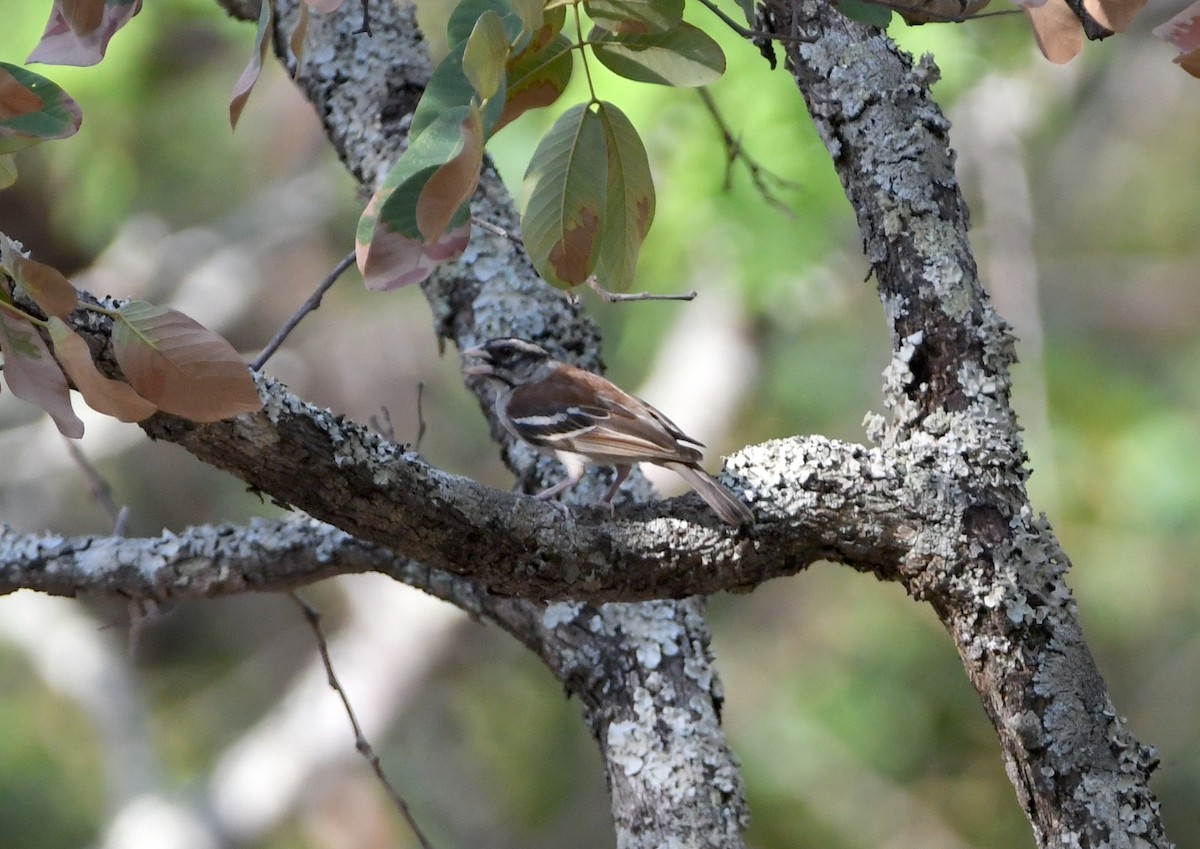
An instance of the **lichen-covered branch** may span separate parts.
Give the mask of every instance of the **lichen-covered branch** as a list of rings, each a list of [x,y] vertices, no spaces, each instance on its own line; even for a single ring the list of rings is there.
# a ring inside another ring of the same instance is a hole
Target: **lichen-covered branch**
[[[950,633],[999,737],[1009,774],[1040,846],[1168,846],[1148,780],[1157,760],[1152,750],[1136,742],[1116,713],[1080,630],[1076,607],[1064,579],[1068,562],[1047,522],[1032,511],[1024,485],[1028,471],[1009,397],[1013,342],[1008,326],[995,312],[981,284],[967,237],[967,211],[955,177],[947,122],[929,93],[937,69],[927,57],[915,66],[882,32],[850,21],[819,0],[768,0],[765,7],[779,32],[807,37],[787,45],[787,61],[854,207],[892,333],[893,355],[884,391],[891,418],[876,417],[868,428],[906,480],[909,509],[926,517],[899,576],[914,597],[929,601]]]

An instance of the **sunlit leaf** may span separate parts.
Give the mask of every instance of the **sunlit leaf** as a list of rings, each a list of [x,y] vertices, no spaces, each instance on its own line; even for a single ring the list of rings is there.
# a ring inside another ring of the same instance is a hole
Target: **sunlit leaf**
[[[565,288],[583,283],[595,267],[602,220],[606,206],[607,156],[603,124],[585,103],[564,112],[542,139],[534,153],[525,176],[522,230],[525,247],[536,269],[551,284]]]
[[[471,226],[469,219],[447,232],[439,242],[430,244],[398,234],[380,230],[375,233],[367,252],[367,247],[360,241],[356,242],[356,253],[366,288],[377,291],[387,291],[422,282],[441,264],[456,259],[464,252],[469,242]]]
[[[77,103],[56,84],[42,76],[19,66],[0,62],[0,154],[11,153],[49,139],[58,139],[71,136],[78,130],[82,120],[82,113]]]
[[[601,101],[596,112],[604,128],[607,153],[607,199],[599,254],[594,273],[603,287],[612,291],[623,291],[632,283],[641,246],[649,230],[655,212],[655,193],[645,147],[636,129],[626,116],[613,104]]]
[[[492,98],[500,88],[504,78],[505,67],[509,52],[508,35],[500,18],[494,11],[487,11],[480,17],[466,43],[463,59],[463,71],[482,102]]]
[[[141,0],[105,0],[98,25],[94,22],[95,8],[90,1],[69,3],[65,0],[54,0],[49,20],[40,41],[26,61],[61,65],[90,66],[100,62],[113,35],[141,10]],[[63,10],[70,4],[70,14]]]
[[[684,0],[585,0],[584,8],[590,18],[600,27],[613,33],[630,34],[662,33],[672,29],[681,23],[684,9]]]
[[[559,32],[547,46],[535,52],[526,52],[510,61],[508,73],[507,96],[502,113],[493,130],[493,134],[528,110],[550,105],[564,92],[570,80],[573,69],[572,41]]]
[[[113,325],[113,352],[126,378],[139,395],[158,406],[160,410],[199,422],[210,422],[261,409],[262,404],[247,366],[228,342],[181,312],[133,300],[121,306]]]
[[[9,308],[0,303],[0,350],[4,357],[3,377],[13,394],[40,407],[49,414],[62,434],[73,439],[83,436],[84,425],[72,408],[66,378],[36,328],[27,320],[11,312]]]
[[[85,340],[58,318],[53,316],[47,323],[55,354],[76,388],[90,407],[97,412],[125,422],[140,421],[155,412],[157,407],[137,394],[130,384],[106,377],[100,373],[93,362],[91,352]]]
[[[460,124],[460,149],[430,176],[418,196],[416,206],[416,218],[418,229],[426,242],[439,241],[470,200],[478,183],[484,148],[482,121],[478,107],[471,107]]]
[[[464,41],[452,49],[436,67],[414,113],[409,132],[410,143],[414,143],[436,119],[458,107],[468,107],[476,97],[476,91],[463,70],[463,59],[466,45]],[[505,98],[499,93],[488,101],[483,111],[484,138],[490,137],[494,127],[502,112]]]
[[[1068,62],[1082,51],[1084,39],[1082,25],[1079,19],[1063,0],[1049,0],[1039,7],[1027,7],[1023,9],[1031,24],[1039,49],[1048,60],[1057,64]]]
[[[720,47],[712,38],[696,27],[684,23],[667,32],[647,35],[623,35],[596,28],[589,37],[593,52],[602,63],[615,73],[635,81],[665,85],[694,87],[711,84],[721,77],[725,69],[725,57]]]
[[[273,12],[273,4],[268,0],[262,0],[256,35],[255,48],[249,63],[234,85],[229,104],[230,121],[232,128],[236,127],[247,100],[261,72],[263,62],[270,43],[269,37]]]

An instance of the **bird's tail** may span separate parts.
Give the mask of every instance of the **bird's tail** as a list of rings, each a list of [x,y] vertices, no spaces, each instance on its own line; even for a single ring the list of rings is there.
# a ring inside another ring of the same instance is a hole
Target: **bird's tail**
[[[717,514],[725,522],[731,525],[738,526],[753,524],[755,518],[749,508],[724,486],[700,468],[677,463],[662,464],[682,476]]]

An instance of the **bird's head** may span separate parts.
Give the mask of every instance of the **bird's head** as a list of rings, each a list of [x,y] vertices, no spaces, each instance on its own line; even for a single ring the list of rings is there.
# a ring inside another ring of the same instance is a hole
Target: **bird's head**
[[[464,358],[473,362],[464,369],[466,374],[500,382],[510,387],[526,383],[536,378],[552,361],[550,354],[539,345],[514,337],[506,337],[493,339],[462,352]]]

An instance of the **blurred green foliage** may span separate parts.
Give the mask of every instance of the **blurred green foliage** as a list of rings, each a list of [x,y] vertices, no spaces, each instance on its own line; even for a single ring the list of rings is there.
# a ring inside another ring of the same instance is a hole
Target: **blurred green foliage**
[[[1019,337],[1044,336],[1044,346],[1019,345],[1018,402],[1030,428],[1035,504],[1046,510],[1074,563],[1072,577],[1085,627],[1119,709],[1164,758],[1157,782],[1169,834],[1181,845],[1200,845],[1200,825],[1189,811],[1200,790],[1200,595],[1195,578],[1200,540],[1200,261],[1200,172],[1193,167],[1200,90],[1141,29],[1088,49],[1072,66],[1052,67],[1037,56],[1023,18],[1014,14],[961,25],[890,28],[908,51],[934,53],[943,78],[934,90],[953,116],[995,74],[1029,84],[1039,102],[1021,141],[1037,270],[1036,316],[1012,315]],[[726,727],[745,768],[756,847],[881,845],[890,834],[953,835],[964,846],[999,849],[1033,845],[981,708],[933,615],[888,585],[826,565],[744,596],[714,598],[715,648],[727,688]],[[730,69],[710,93],[747,154],[783,182],[770,184],[791,213],[765,203],[739,161],[725,187],[726,146],[696,93],[630,84],[594,67],[598,91],[626,111],[645,139],[658,188],[658,211],[634,288],[662,292],[723,290],[738,307],[729,315],[758,358],[749,398],[719,449],[803,431],[860,440],[863,413],[882,410],[878,383],[890,349],[850,208],[785,70],[775,69],[697,6],[688,15],[721,39]],[[78,137],[19,155],[20,182],[0,197],[0,228],[67,270],[88,265],[133,214],[154,215],[172,230],[248,220],[256,197],[306,169],[329,174],[342,195],[290,274],[238,321],[247,345],[260,345],[349,245],[359,202],[311,123],[299,125],[279,69],[268,68],[235,135],[228,130],[227,96],[250,53],[254,27],[231,22],[209,0],[157,0],[114,39],[100,67],[40,69],[78,98],[86,116]],[[438,845],[611,846],[602,778],[577,710],[521,647],[472,626],[380,750]],[[508,482],[448,358],[438,362],[421,294],[367,295],[347,281],[308,319],[277,368],[303,394],[363,420],[389,405],[398,440],[415,440],[417,380],[425,382],[426,453],[439,464],[503,487]],[[136,649],[155,742],[174,790],[202,786],[217,754],[265,711],[308,655],[308,634],[281,599],[249,599],[189,606],[146,628]],[[79,710],[44,686],[14,650],[2,649],[0,670],[0,845],[14,849],[83,846],[98,838],[106,817],[99,741]],[[100,465],[132,508],[134,533],[272,511],[224,477],[163,446],[138,446]],[[678,304],[603,305],[588,301],[607,332],[606,356],[617,381],[632,387],[651,372],[663,333],[690,313]],[[518,185],[536,140],[557,113],[530,115],[500,132],[491,151],[510,186]],[[76,476],[65,471],[56,510],[39,517],[44,527],[65,532],[105,530]],[[49,7],[47,3],[8,4],[0,58],[17,62],[33,48]],[[993,199],[979,192],[970,150],[961,150],[964,182],[977,225],[989,225]],[[288,821],[258,846],[324,846],[301,821]],[[7,393],[0,400],[0,423],[29,422]],[[1012,280],[986,280],[1002,301]],[[337,590],[321,589],[323,606],[337,609]],[[119,610],[93,609],[101,621],[122,621]],[[1046,392],[1022,394],[1039,376]],[[14,498],[36,491],[13,483]]]

